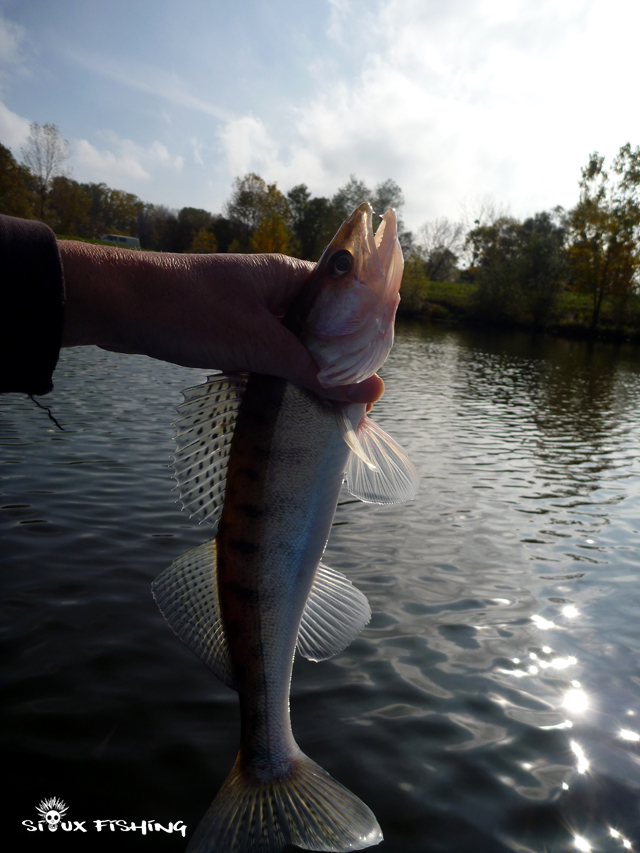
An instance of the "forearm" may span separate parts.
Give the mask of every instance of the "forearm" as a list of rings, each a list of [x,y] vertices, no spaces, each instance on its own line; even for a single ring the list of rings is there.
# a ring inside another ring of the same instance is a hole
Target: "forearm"
[[[370,402],[382,395],[382,382],[377,376],[349,389],[335,388],[328,392],[317,383],[317,366],[302,343],[280,323],[280,319],[314,268],[311,264],[278,254],[247,255],[217,254],[202,255],[141,252],[61,240],[60,249],[65,273],[67,301],[63,346],[94,344],[113,351],[142,354],[190,367],[266,373],[287,378],[324,396]]]

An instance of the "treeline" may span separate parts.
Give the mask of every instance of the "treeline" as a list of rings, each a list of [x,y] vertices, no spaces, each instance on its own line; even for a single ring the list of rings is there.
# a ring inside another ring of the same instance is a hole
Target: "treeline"
[[[625,144],[619,151],[607,171],[603,157],[594,152],[581,172],[579,200],[574,208],[566,210],[560,207],[537,214],[522,221],[494,210],[482,212],[469,230],[440,219],[440,235],[434,240],[418,239],[408,259],[403,282],[404,306],[418,316],[428,310],[428,281],[443,280],[442,271],[451,280],[459,280],[475,285],[467,303],[471,317],[486,324],[529,327],[544,329],[558,319],[559,303],[564,301],[566,315],[567,293],[583,294],[589,297],[588,318],[578,313],[576,327],[583,326],[594,335],[598,331],[605,303],[608,315],[607,320],[617,333],[630,332],[636,339],[640,333],[640,148]],[[467,265],[456,271],[455,261],[466,253]],[[428,237],[435,230],[433,223],[424,227]]]
[[[34,125],[22,151],[23,163],[18,163],[8,148],[0,144],[0,213],[43,220],[60,236],[98,239],[107,232],[138,237],[143,249],[170,252],[280,252],[315,261],[346,216],[365,199],[370,200],[377,211],[390,207],[401,208],[404,202],[400,188],[392,179],[381,183],[372,190],[354,176],[330,198],[313,196],[304,184],[296,185],[286,195],[254,173],[236,179],[231,196],[220,215],[189,206],[178,210],[145,202],[133,194],[98,183],[80,183],[61,173],[63,160],[68,156],[68,144],[61,138],[56,125]],[[408,249],[412,235],[405,232],[401,238]]]
[[[604,304],[614,305],[618,326],[640,324],[640,148],[625,144],[607,170],[602,156],[594,152],[581,173],[579,201],[571,211],[558,207],[520,221],[488,202],[480,203],[458,223],[443,217],[426,223],[414,234],[399,227],[405,259],[401,309],[405,315],[419,317],[429,314],[429,282],[457,281],[467,283],[472,317],[486,323],[546,328],[555,318],[563,293],[589,294],[590,305],[589,328],[597,330]],[[97,239],[107,232],[139,237],[143,249],[172,252],[281,252],[316,261],[343,220],[365,199],[381,212],[392,206],[399,212],[404,204],[402,190],[391,178],[371,189],[354,176],[331,197],[313,197],[304,183],[284,193],[254,173],[235,179],[231,195],[220,214],[188,206],[178,210],[146,203],[133,194],[96,183],[79,183],[63,174],[62,164],[70,152],[56,126],[33,124],[19,164],[8,149],[0,144],[0,212],[46,221],[59,236]]]

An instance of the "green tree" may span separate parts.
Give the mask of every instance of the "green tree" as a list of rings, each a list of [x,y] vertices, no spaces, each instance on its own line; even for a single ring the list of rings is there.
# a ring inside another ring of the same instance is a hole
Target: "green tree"
[[[135,195],[122,190],[113,189],[104,184],[89,183],[79,185],[91,200],[90,221],[89,228],[92,235],[99,238],[106,232],[113,232],[128,235],[137,236],[138,217],[145,209],[144,203]]]
[[[518,312],[518,285],[520,273],[520,242],[519,237],[520,223],[512,217],[501,217],[489,225],[481,225],[470,231],[467,237],[467,244],[472,250],[472,265],[475,271],[477,286],[476,295],[477,309],[482,317],[497,323],[514,321]]]
[[[217,241],[214,233],[202,227],[194,236],[191,244],[188,250],[189,253],[196,253],[200,254],[217,252]]]
[[[479,226],[468,233],[467,242],[472,250],[477,285],[476,298],[478,311],[485,319],[499,323],[531,319],[536,327],[543,328],[552,316],[559,292],[566,278],[565,228],[561,208],[551,213],[539,213],[522,223],[511,217],[500,217],[490,225]]]
[[[285,254],[289,253],[289,249],[291,237],[291,230],[277,213],[265,216],[252,235],[250,241],[251,251],[255,253],[269,253],[280,252]]]
[[[178,217],[176,211],[162,205],[147,204],[143,205],[136,218],[137,235],[140,240],[142,248],[147,250],[171,252],[178,251],[179,242],[178,231]]]
[[[404,202],[402,190],[391,178],[377,184],[373,191],[364,182],[358,179],[352,173],[348,182],[335,193],[331,200],[332,213],[328,225],[333,235],[340,224],[363,202],[368,201],[376,214],[383,214],[390,207],[395,208],[397,219],[398,236],[402,247],[406,254],[412,250],[412,237],[411,232],[405,231],[400,212]],[[374,220],[374,230],[378,226]]]
[[[61,137],[58,127],[54,124],[48,123],[41,126],[36,122],[32,122],[27,140],[21,148],[21,153],[23,161],[33,176],[38,199],[37,208],[37,215],[40,219],[44,218],[46,197],[51,185],[53,178],[61,173],[63,162],[69,157],[70,151],[69,143]]]
[[[278,245],[286,245],[287,249],[279,249],[275,251],[287,251],[292,237],[292,215],[288,200],[277,188],[276,183],[268,184],[257,174],[251,173],[241,178],[236,178],[232,195],[225,207],[227,216],[235,223],[241,235],[232,242],[233,250],[242,251],[256,251],[255,245],[272,245],[274,241],[266,236],[267,232],[279,232]],[[262,225],[261,237],[252,239]]]
[[[288,192],[287,197],[291,211],[293,231],[297,242],[297,255],[305,260],[317,261],[336,230],[335,221],[337,217],[328,198],[322,197],[312,197],[308,189],[303,183],[294,187]]]
[[[33,218],[32,192],[30,186],[31,177],[27,168],[17,163],[10,150],[0,143],[0,213],[26,218]]]
[[[83,189],[80,184],[69,178],[62,176],[56,176],[52,181],[46,204],[46,219],[56,233],[69,236],[87,236],[89,232],[89,225],[91,206],[91,199]]]
[[[191,251],[190,247],[194,240],[196,235],[203,231],[209,231],[213,222],[213,215],[206,210],[188,207],[183,207],[178,214],[178,242],[180,247],[177,251]]]
[[[637,288],[640,265],[640,146],[633,149],[628,143],[622,147],[613,161],[611,172],[604,169],[604,158],[596,152],[591,155],[587,166],[582,169],[579,202],[569,215],[571,279],[575,289],[592,294],[592,331],[597,327],[604,298],[608,296],[624,300]]]
[[[364,182],[358,179],[352,174],[346,184],[337,190],[331,200],[331,204],[334,210],[336,216],[340,221],[338,225],[343,221],[361,204],[366,201],[372,202],[374,198],[374,193],[368,188]]]
[[[526,220],[521,227],[521,252],[519,280],[525,310],[531,315],[535,327],[542,329],[548,324],[556,307],[559,294],[567,279],[568,271],[567,253],[565,247],[567,233],[565,213],[561,207],[556,207],[552,213],[542,212]]]

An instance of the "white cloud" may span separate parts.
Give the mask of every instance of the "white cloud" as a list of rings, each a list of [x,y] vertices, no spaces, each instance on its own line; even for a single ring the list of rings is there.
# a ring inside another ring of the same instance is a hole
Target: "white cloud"
[[[22,63],[24,58],[23,54],[23,50],[26,40],[26,31],[23,27],[5,18],[0,13],[0,62],[4,65],[18,65]]]
[[[124,180],[129,179],[135,181],[151,181],[153,170],[159,167],[181,173],[185,159],[181,156],[171,156],[166,146],[156,140],[147,149],[129,140],[119,138],[111,133],[108,140],[115,150],[106,149],[100,150],[85,139],[76,140],[73,164],[85,175],[90,175],[83,180],[93,180],[104,181],[113,186],[120,186]]]
[[[18,76],[28,74],[27,57],[28,38],[25,28],[7,19],[0,14],[0,88],[6,90],[11,82]]]
[[[227,122],[218,134],[226,157],[229,173],[233,175],[242,175],[251,171],[259,172],[271,169],[278,159],[278,146],[267,130],[262,121],[252,116],[247,116]]]
[[[30,124],[29,120],[9,110],[4,103],[0,101],[0,142],[13,150],[14,154],[18,156],[19,148],[25,142],[29,132]]]
[[[489,193],[520,216],[577,200],[579,171],[594,148],[611,157],[623,143],[640,139],[640,114],[634,110],[637,60],[636,34],[640,29],[640,6],[619,0],[566,0],[453,0],[436,8],[419,0],[386,0],[377,5],[363,0],[330,0],[329,37],[340,45],[356,36],[362,62],[354,77],[347,77],[331,59],[322,65],[322,76],[316,75],[316,92],[299,104],[289,126],[271,126],[266,118],[247,116],[228,122],[221,134],[231,176],[254,170],[285,188],[304,181],[315,194],[330,194],[353,173],[371,185],[390,176],[402,186],[406,197],[405,219],[412,228],[437,215],[457,216],[463,200]],[[625,27],[619,26],[624,5]]]

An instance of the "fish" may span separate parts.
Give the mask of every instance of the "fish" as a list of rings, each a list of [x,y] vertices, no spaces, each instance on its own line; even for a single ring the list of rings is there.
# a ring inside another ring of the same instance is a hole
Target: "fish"
[[[209,667],[218,678],[238,692],[241,723],[240,746],[234,766],[188,844],[187,853],[275,853],[291,843],[312,851],[360,850],[382,841],[380,826],[369,808],[300,750],[294,738],[288,711],[294,653],[315,661],[326,660],[346,647],[370,620],[371,612],[367,599],[345,576],[321,562],[344,479],[352,495],[371,503],[392,503],[411,499],[418,490],[418,475],[403,449],[368,417],[365,405],[334,403],[281,378],[257,374],[214,374],[202,385],[186,390],[178,416],[174,468],[180,500],[193,517],[216,528],[214,538],[183,554],[153,582],[153,597],[171,628]],[[327,388],[363,380],[380,368],[391,348],[403,264],[394,210],[386,211],[374,236],[371,205],[363,202],[341,226],[283,321],[309,349],[318,365],[320,383]]]

